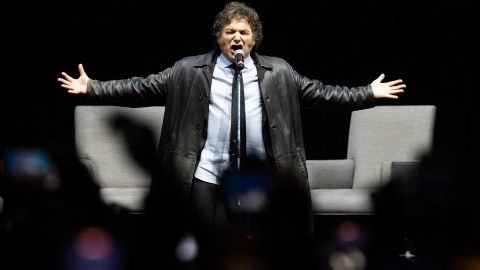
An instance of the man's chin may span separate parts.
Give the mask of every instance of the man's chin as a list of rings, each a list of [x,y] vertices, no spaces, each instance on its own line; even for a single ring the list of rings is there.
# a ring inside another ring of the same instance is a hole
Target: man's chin
[[[222,52],[223,56],[229,61],[233,63],[234,63],[235,59],[234,54],[231,52],[226,53]]]

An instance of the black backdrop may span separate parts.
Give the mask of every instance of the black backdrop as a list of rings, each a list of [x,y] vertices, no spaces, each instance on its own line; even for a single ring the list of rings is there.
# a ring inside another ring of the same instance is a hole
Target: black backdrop
[[[368,84],[383,72],[388,80],[401,78],[407,83],[407,90],[397,101],[383,100],[377,104],[411,105],[434,104],[438,109],[435,137],[435,149],[439,149],[461,164],[466,176],[466,183],[473,185],[478,183],[479,145],[478,80],[480,76],[479,10],[477,1],[381,1],[377,0],[269,1],[249,1],[259,13],[264,24],[264,40],[259,49],[260,53],[284,58],[301,74],[331,84],[352,86]],[[1,150],[10,147],[49,147],[74,149],[73,128],[73,110],[75,105],[84,102],[81,98],[67,94],[56,80],[63,71],[77,78],[77,65],[81,62],[90,78],[104,80],[147,75],[163,70],[184,56],[201,54],[210,50],[213,44],[210,29],[214,16],[223,6],[225,1],[95,0],[77,1],[43,0],[30,1],[2,0],[0,4],[0,110]],[[307,157],[311,159],[336,159],[345,157],[350,115],[335,115],[323,112],[303,111],[303,119]]]

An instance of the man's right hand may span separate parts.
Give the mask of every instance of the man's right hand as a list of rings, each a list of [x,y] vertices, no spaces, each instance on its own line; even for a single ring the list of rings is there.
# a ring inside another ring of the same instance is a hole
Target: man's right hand
[[[68,93],[77,94],[86,94],[89,78],[86,74],[83,68],[82,64],[81,63],[78,67],[78,68],[80,75],[79,79],[74,79],[64,72],[62,72],[62,76],[63,75],[65,79],[61,78],[56,79],[62,83],[61,87],[68,89]]]

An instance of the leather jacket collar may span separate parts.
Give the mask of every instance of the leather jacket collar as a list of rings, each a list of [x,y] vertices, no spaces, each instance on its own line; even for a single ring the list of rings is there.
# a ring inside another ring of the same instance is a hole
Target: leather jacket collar
[[[218,56],[221,52],[220,50],[213,50],[206,54],[205,54],[198,59],[194,66],[197,67],[202,67],[214,65]],[[273,65],[266,59],[260,55],[254,52],[252,52],[252,57],[257,67],[261,67],[267,69],[272,69]]]

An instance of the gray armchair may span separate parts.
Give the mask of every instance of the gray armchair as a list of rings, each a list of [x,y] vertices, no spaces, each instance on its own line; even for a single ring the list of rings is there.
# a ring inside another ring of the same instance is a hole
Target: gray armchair
[[[135,160],[130,151],[126,139],[128,135],[131,141],[141,143],[145,135],[141,130],[130,129],[129,134],[125,134],[125,129],[119,129],[117,121],[120,117],[124,117],[137,124],[148,128],[153,134],[155,148],[150,152],[155,153],[161,132],[164,112],[164,107],[131,108],[111,106],[77,106],[75,110],[75,138],[78,157],[90,172],[95,182],[99,185],[101,198],[108,204],[117,205],[134,213],[143,212],[144,208],[144,200],[150,189],[151,175],[149,171]],[[149,158],[154,159],[153,155]]]
[[[397,168],[412,167],[421,159],[422,155],[431,150],[436,110],[436,106],[380,106],[370,109],[352,112],[348,141],[347,160],[307,160],[307,165],[312,199],[313,213],[317,215],[351,215],[374,214],[374,209],[371,193],[392,179],[392,171],[404,171]]]

